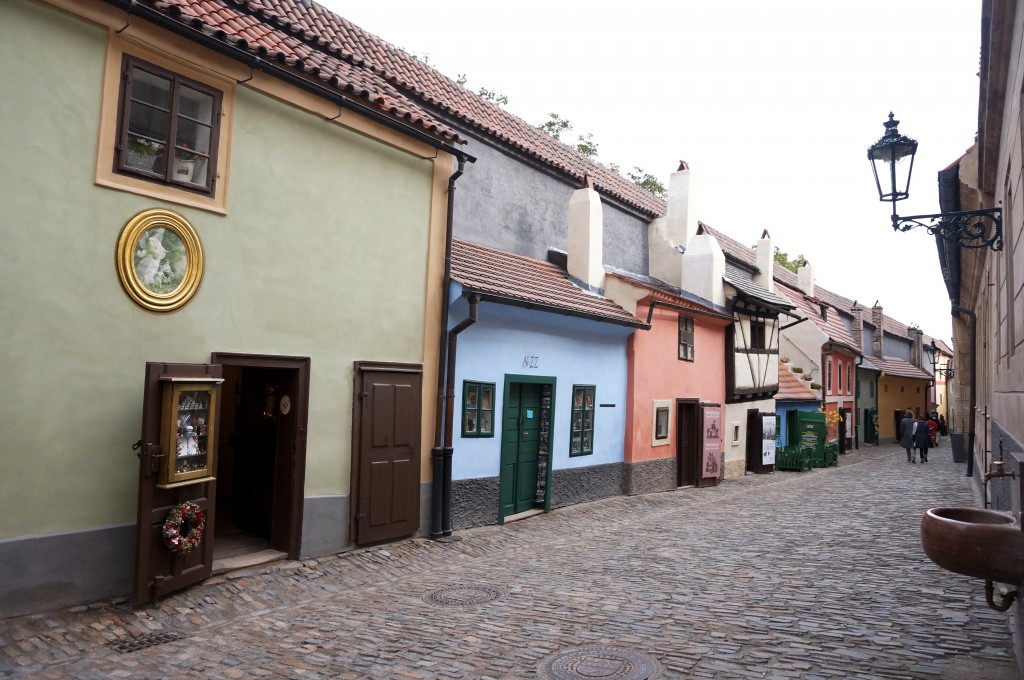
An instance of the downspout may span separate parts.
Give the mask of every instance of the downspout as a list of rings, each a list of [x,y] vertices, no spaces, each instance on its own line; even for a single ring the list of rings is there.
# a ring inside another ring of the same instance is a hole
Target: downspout
[[[440,476],[434,478],[434,495],[431,499],[436,506],[440,505],[439,520],[439,536],[432,529],[431,538],[445,542],[462,540],[452,536],[451,508],[454,411],[455,384],[457,349],[457,336],[464,330],[476,322],[478,318],[479,295],[473,293],[469,298],[469,316],[447,333],[447,356],[446,389],[444,409],[445,417],[444,442],[441,452]]]
[[[440,487],[442,477],[444,453],[442,445],[444,435],[443,424],[446,372],[446,347],[448,335],[449,301],[451,282],[451,254],[452,248],[455,183],[463,174],[466,160],[465,156],[459,155],[457,170],[449,177],[447,202],[444,269],[441,296],[440,328],[437,383],[437,401],[435,409],[434,444],[431,454],[432,473],[431,492],[431,523],[430,536],[435,539],[441,537],[442,494]],[[447,454],[450,463],[451,450]]]
[[[854,401],[854,440],[855,450],[859,450],[859,437],[860,433],[859,418],[859,378],[858,371],[863,361],[863,355],[858,354],[855,361],[853,393]]]
[[[953,305],[950,312],[954,315],[967,315],[970,320],[970,370],[971,374],[969,394],[969,416],[967,450],[967,469],[966,476],[973,477],[976,406],[977,386],[977,379],[976,372],[977,368],[976,347],[977,343],[976,332],[976,325],[977,321],[975,312],[968,308],[958,305]]]

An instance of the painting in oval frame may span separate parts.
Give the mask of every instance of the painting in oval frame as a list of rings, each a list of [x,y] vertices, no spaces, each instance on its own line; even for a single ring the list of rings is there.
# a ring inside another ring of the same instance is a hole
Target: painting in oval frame
[[[156,312],[169,312],[184,306],[197,292],[202,278],[204,266],[202,246],[196,231],[185,218],[172,211],[161,209],[150,209],[139,213],[127,222],[119,237],[116,252],[116,265],[121,285],[130,298],[145,309]]]

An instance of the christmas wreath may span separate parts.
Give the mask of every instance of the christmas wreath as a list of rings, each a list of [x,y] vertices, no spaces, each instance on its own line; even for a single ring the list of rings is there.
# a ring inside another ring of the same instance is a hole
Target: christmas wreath
[[[165,521],[162,532],[165,544],[170,551],[179,554],[187,554],[193,551],[199,544],[203,538],[205,526],[205,516],[198,504],[192,501],[187,501],[172,508]],[[183,534],[183,529],[187,523],[189,530]]]

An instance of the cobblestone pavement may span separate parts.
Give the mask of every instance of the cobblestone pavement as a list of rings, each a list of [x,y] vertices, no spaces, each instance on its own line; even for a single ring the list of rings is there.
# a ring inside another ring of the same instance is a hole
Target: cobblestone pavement
[[[926,508],[941,505],[979,505],[962,465],[952,464],[948,446],[936,449],[929,464],[907,465],[902,449],[886,446],[846,453],[839,467],[744,477],[713,488],[609,499],[563,509],[516,523],[459,532],[464,541],[445,545],[419,538],[305,562],[287,562],[218,577],[163,600],[159,607],[133,610],[123,604],[107,603],[0,621],[0,674],[50,678],[245,678],[249,677],[428,678],[625,678],[638,666],[621,655],[639,654],[652,662],[640,677],[682,678],[1016,678],[1007,615],[987,608],[981,582],[940,570],[925,557],[919,543],[919,520]],[[566,671],[551,664],[554,655],[593,645],[608,648]],[[118,650],[114,642],[161,643],[135,651]],[[455,586],[430,602],[429,593]]]

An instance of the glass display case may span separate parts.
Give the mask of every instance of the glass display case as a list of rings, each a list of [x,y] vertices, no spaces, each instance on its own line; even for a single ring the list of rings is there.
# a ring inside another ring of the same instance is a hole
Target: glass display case
[[[158,487],[166,488],[209,481],[213,473],[213,453],[215,449],[215,431],[216,401],[220,379],[186,378],[169,378],[163,385],[163,407],[161,427],[162,446],[164,455]]]

